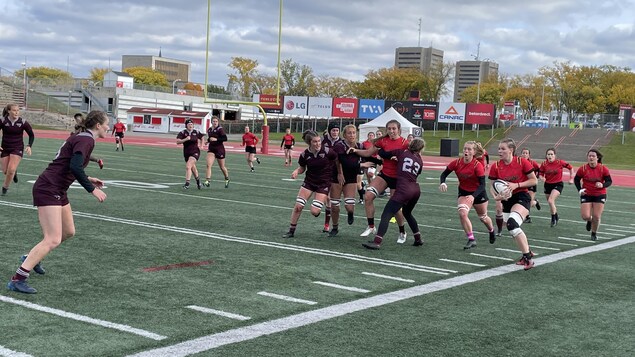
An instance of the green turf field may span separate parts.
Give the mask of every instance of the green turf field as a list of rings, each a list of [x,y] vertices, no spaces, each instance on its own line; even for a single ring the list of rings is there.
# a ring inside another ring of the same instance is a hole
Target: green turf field
[[[536,268],[526,272],[513,264],[520,255],[507,233],[490,246],[484,226],[471,211],[479,247],[464,252],[465,239],[456,214],[456,179],[449,180],[449,193],[437,192],[439,171],[428,170],[419,178],[423,193],[415,212],[426,244],[413,248],[411,231],[405,245],[396,244],[397,227],[392,223],[381,251],[364,250],[359,234],[366,227],[363,206],[356,206],[355,224],[347,226],[343,215],[337,239],[322,234],[323,216],[316,218],[304,211],[293,239],[280,238],[288,228],[290,214],[301,181],[290,181],[291,168],[284,167],[282,157],[263,157],[254,174],[249,172],[243,155],[228,154],[231,185],[225,190],[221,173],[215,166],[211,188],[182,190],[184,167],[181,149],[127,146],[125,152],[115,152],[112,144],[98,144],[94,154],[105,159],[104,170],[91,163],[88,173],[106,180],[108,199],[101,205],[81,188],[70,189],[69,195],[75,215],[77,235],[57,248],[42,262],[48,273],[28,279],[39,294],[27,295],[10,292],[4,286],[16,269],[20,257],[42,238],[36,211],[31,205],[31,183],[53,157],[62,141],[38,138],[33,156],[25,158],[19,166],[20,183],[12,185],[8,195],[0,198],[4,223],[0,240],[0,355],[15,353],[34,356],[175,356],[196,353],[201,356],[626,356],[635,355],[635,281],[633,223],[635,190],[611,186],[598,241],[593,243],[579,216],[579,201],[574,186],[567,186],[559,201],[560,224],[550,229],[548,207],[541,193],[543,211],[532,211],[533,223],[522,225],[536,254]],[[386,199],[377,199],[377,221]],[[204,264],[199,266],[174,268],[183,263]],[[204,159],[197,167],[204,172]]]

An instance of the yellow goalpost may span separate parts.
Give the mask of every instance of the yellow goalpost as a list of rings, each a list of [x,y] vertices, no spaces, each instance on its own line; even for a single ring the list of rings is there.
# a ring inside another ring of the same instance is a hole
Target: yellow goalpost
[[[262,114],[264,119],[264,122],[262,128],[262,154],[268,154],[269,128],[266,113],[261,105],[264,104],[273,104],[270,102],[266,103],[258,102],[222,100],[218,99],[208,98],[208,72],[210,47],[211,15],[211,0],[208,0],[207,30],[206,45],[204,95],[204,103],[231,104],[238,104],[251,105],[257,107]],[[283,0],[279,0],[279,23],[278,40],[277,65],[276,105],[280,105],[280,68],[281,46],[282,24],[282,20]]]

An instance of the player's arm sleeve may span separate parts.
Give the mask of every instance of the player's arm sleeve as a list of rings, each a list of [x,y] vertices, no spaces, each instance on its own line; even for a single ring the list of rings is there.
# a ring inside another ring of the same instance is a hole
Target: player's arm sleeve
[[[488,164],[489,166],[490,161],[489,154],[485,154],[484,157],[487,165]]]
[[[28,146],[31,147],[32,147],[35,137],[33,130],[30,124],[27,123],[25,126],[24,130],[25,130],[29,138],[28,142]]]
[[[582,189],[581,184],[581,177],[576,175],[574,178],[574,183],[578,191],[580,191]]]
[[[440,177],[440,184],[445,183],[446,179],[452,171],[450,170],[446,167],[446,168],[442,173]]]
[[[478,177],[479,181],[479,185],[477,189],[472,194],[472,196],[476,198],[484,192],[485,192],[485,176],[480,176]]]
[[[390,159],[394,156],[397,156],[400,150],[397,150],[387,151],[382,148],[380,148],[378,152],[378,154],[381,158],[386,159]]]
[[[610,175],[606,175],[608,176],[604,176],[604,180],[603,187],[606,188],[610,187],[612,184],[612,179]]]
[[[225,134],[224,129],[220,134],[217,139],[218,142],[224,142],[228,140],[226,133]]]
[[[86,189],[91,194],[95,189],[94,185],[89,181],[88,177],[85,172],[83,167],[84,159],[82,152],[76,152],[72,157],[70,163],[70,170],[73,175],[80,185]]]

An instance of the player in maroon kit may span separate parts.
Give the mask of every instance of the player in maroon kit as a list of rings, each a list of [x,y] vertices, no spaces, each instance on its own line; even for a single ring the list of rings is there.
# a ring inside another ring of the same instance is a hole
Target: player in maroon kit
[[[91,161],[97,163],[100,169],[103,169],[104,165],[104,163],[103,159],[95,157],[91,155],[90,160]],[[84,117],[82,113],[77,113],[75,114],[74,115],[74,119],[76,123],[76,124],[80,124],[84,121]],[[76,134],[74,130],[71,134],[72,135]]]
[[[282,236],[284,238],[290,238],[294,237],[298,221],[305,205],[312,195],[314,195],[310,210],[313,216],[318,217],[323,207],[327,204],[329,189],[331,185],[331,172],[328,168],[337,160],[337,154],[329,148],[322,145],[322,139],[319,134],[312,130],[308,130],[303,135],[303,139],[309,146],[300,156],[298,160],[299,167],[294,170],[291,175],[291,179],[296,179],[299,174],[305,173],[305,177],[297,196],[294,208],[291,215],[289,231]]]
[[[521,156],[529,161],[534,169],[534,173],[538,178],[540,165],[535,161],[531,159],[530,152],[529,148],[523,148],[521,152]],[[535,206],[537,210],[540,210],[541,208],[539,201],[536,199],[537,185],[528,188],[528,191],[531,197],[531,207]],[[525,221],[527,223],[532,223],[530,215],[528,214]]]
[[[384,163],[391,161],[396,163],[397,176],[395,188],[391,190],[391,196],[382,213],[379,228],[375,235],[374,240],[370,242],[361,244],[366,248],[375,250],[379,249],[389,225],[389,220],[401,211],[409,226],[413,233],[414,239],[413,246],[421,246],[423,243],[417,222],[412,213],[413,210],[420,197],[420,187],[417,182],[417,178],[422,170],[423,165],[421,154],[425,146],[425,140],[417,138],[408,144],[407,150],[398,149],[390,151],[380,150],[380,156],[385,159]]]
[[[365,208],[368,226],[359,236],[365,237],[377,232],[374,222],[374,218],[375,210],[374,201],[377,196],[388,188],[392,190],[396,188],[397,174],[397,162],[393,160],[384,160],[382,170],[370,184],[365,193]],[[374,141],[374,146],[366,150],[359,150],[353,149],[354,152],[363,157],[370,157],[377,154],[381,148],[386,152],[397,150],[406,150],[408,147],[408,142],[405,138],[401,137],[401,126],[398,120],[389,120],[386,125],[387,135],[382,136]],[[399,211],[395,214],[399,227],[399,234],[398,243],[403,243],[406,241],[405,222],[403,214]]]
[[[2,165],[2,169],[5,176],[4,182],[2,188],[2,195],[6,195],[11,181],[18,183],[17,168],[25,152],[29,157],[32,153],[31,148],[35,137],[31,126],[27,121],[20,117],[20,110],[18,104],[9,104],[3,109],[2,118],[0,122],[0,129],[2,132],[2,137],[0,158]],[[25,149],[23,137],[25,131],[30,139]]]
[[[249,126],[246,126],[244,130],[245,134],[243,134],[242,139],[242,146],[245,146],[246,158],[249,167],[251,172],[254,172],[253,162],[254,158],[259,165],[260,163],[260,159],[256,157],[256,146],[258,142],[258,138],[251,132]]]
[[[220,169],[224,175],[225,181],[225,188],[228,188],[230,180],[229,178],[228,171],[225,164],[225,157],[226,153],[225,151],[224,142],[227,141],[227,136],[223,128],[219,124],[219,118],[216,116],[212,116],[212,124],[207,131],[209,145],[206,160],[207,164],[206,169],[206,177],[205,186],[210,188],[210,183],[212,172],[212,165],[216,160]]]
[[[286,130],[286,134],[283,136],[282,141],[280,147],[283,148],[284,146],[285,160],[285,166],[291,166],[292,164],[292,153],[293,147],[295,144],[295,139],[293,135],[291,134],[291,130],[292,129],[288,128]]]
[[[340,127],[337,121],[331,121],[328,126],[327,130],[322,139],[322,146],[333,150],[336,144],[343,140],[340,137]],[[334,161],[331,166],[327,168],[331,175],[331,185],[330,192],[337,191],[337,200],[341,194],[342,186],[338,179],[338,173],[336,165]],[[332,205],[328,204],[325,208],[325,216],[324,227],[322,231],[324,233],[330,233],[330,223],[332,211]],[[333,232],[334,237],[338,232]]]
[[[557,225],[559,218],[555,202],[562,192],[564,187],[563,182],[563,169],[569,169],[569,179],[568,183],[572,184],[574,180],[573,169],[569,163],[563,160],[556,158],[556,153],[554,148],[549,148],[546,152],[546,160],[540,165],[539,174],[544,180],[544,191],[550,208],[551,216],[551,222],[550,226],[553,227]]]
[[[58,246],[64,241],[75,235],[75,228],[71,206],[68,199],[67,191],[71,184],[76,180],[101,203],[106,199],[106,195],[101,189],[103,183],[100,179],[87,176],[83,169],[88,165],[90,156],[94,148],[96,138],[104,138],[108,129],[108,118],[105,112],[97,111],[92,111],[82,123],[76,125],[77,134],[69,137],[61,147],[53,160],[37,179],[33,187],[33,204],[37,207],[39,220],[43,233],[43,240],[33,247],[27,256],[23,256],[21,265],[7,285],[9,290],[25,293],[36,293],[36,289],[29,286],[26,281],[32,270],[41,274],[45,273],[39,264],[47,254]]]
[[[114,124],[111,136],[115,135],[116,147],[116,151],[120,150],[119,149],[120,143],[121,145],[121,150],[124,151],[124,144],[123,140],[124,138],[124,134],[126,130],[126,125],[122,123],[121,122],[119,118],[118,118],[116,123]]]
[[[444,182],[449,174],[454,171],[459,181],[457,206],[461,224],[466,234],[468,241],[464,249],[476,248],[476,240],[473,233],[472,224],[469,218],[469,211],[473,206],[481,222],[487,227],[489,234],[489,242],[493,244],[496,239],[494,229],[491,218],[487,215],[488,201],[487,193],[485,189],[485,170],[481,162],[476,159],[476,156],[482,156],[483,152],[482,146],[477,145],[475,141],[469,141],[464,144],[463,153],[463,158],[456,159],[449,164],[441,175],[439,188],[441,192],[447,192],[447,184]]]
[[[493,181],[499,179],[508,182],[508,188],[498,194],[492,185],[491,192],[495,200],[502,200],[503,208],[503,214],[506,225],[509,232],[514,239],[519,249],[523,255],[516,264],[523,265],[525,270],[531,269],[534,265],[532,258],[535,255],[531,251],[527,240],[527,236],[521,228],[521,226],[529,212],[531,205],[531,198],[528,192],[528,187],[535,186],[537,181],[534,169],[530,162],[526,159],[521,157],[515,156],[516,145],[513,139],[508,138],[500,141],[498,148],[498,153],[500,160],[493,164],[489,173],[489,179]]]
[[[587,154],[587,163],[580,167],[577,171],[574,180],[577,189],[579,190],[581,206],[580,205],[582,219],[586,221],[586,230],[591,232],[591,240],[597,241],[597,231],[599,227],[606,200],[607,199],[606,190],[612,183],[610,173],[608,168],[602,164],[603,155],[597,149],[590,149]]]
[[[205,134],[195,129],[192,119],[187,119],[185,122],[186,129],[178,133],[176,143],[177,145],[182,144],[183,146],[183,153],[186,164],[185,183],[182,189],[189,189],[191,176],[193,173],[197,184],[197,188],[201,190],[201,183],[199,173],[196,164],[200,156],[200,150],[199,145],[202,145],[202,140]]]

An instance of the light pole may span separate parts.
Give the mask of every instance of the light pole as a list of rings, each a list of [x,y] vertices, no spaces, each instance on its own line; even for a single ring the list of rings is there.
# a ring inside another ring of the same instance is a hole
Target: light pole
[[[28,96],[27,81],[26,62],[24,62],[22,63],[23,71],[23,76],[24,96],[24,109],[26,110],[28,106]]]
[[[72,92],[72,91],[69,90],[68,93],[68,101],[67,112],[67,116],[70,115],[71,96]]]
[[[175,86],[177,82],[181,81],[181,79],[177,79],[175,80],[174,80],[172,84],[173,94],[175,94]]]

